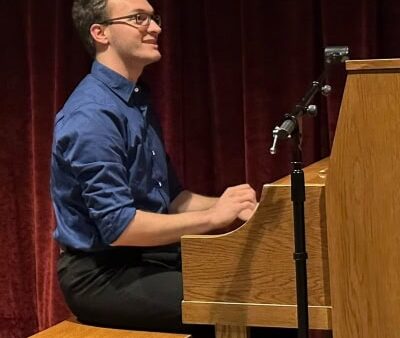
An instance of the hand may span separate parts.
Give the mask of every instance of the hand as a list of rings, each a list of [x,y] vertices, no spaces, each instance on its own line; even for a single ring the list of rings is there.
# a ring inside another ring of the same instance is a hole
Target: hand
[[[211,215],[210,221],[213,229],[218,229],[223,228],[230,224],[237,218],[239,218],[245,221],[249,219],[257,204],[255,191],[247,184],[231,187],[225,190],[225,191],[218,200],[213,207],[209,209]]]

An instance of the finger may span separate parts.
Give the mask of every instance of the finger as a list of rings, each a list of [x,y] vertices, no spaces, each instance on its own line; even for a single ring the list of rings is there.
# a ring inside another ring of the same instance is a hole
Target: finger
[[[243,192],[245,193],[238,194],[234,194],[231,196],[228,197],[233,201],[238,202],[250,201],[248,202],[256,203],[256,201],[253,194],[250,192]]]
[[[239,219],[243,221],[248,221],[251,217],[253,214],[253,210],[245,209],[247,210],[243,210],[238,216]]]
[[[243,190],[252,189],[249,184],[243,184],[239,185],[230,187],[225,190],[227,192],[235,192]]]
[[[250,218],[256,210],[258,206],[258,203],[248,202],[250,201],[246,201],[241,203],[240,202],[239,209],[240,211],[238,212],[237,217],[242,220],[246,220]]]
[[[246,202],[241,202],[239,208],[240,206],[241,211],[248,209],[248,210],[253,211],[255,209],[256,205],[256,204],[249,201],[244,201]]]

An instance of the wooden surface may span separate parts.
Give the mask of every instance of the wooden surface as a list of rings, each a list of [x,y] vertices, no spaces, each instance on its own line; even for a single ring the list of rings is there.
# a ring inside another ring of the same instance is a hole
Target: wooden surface
[[[330,162],[327,186],[327,208],[329,243],[329,262],[331,270],[331,288],[332,294],[334,338],[400,338],[400,268],[400,144],[398,138],[400,123],[400,74],[398,68],[389,73],[383,65],[384,71],[349,73],[347,81]],[[363,61],[366,66],[361,68],[370,69],[381,62]],[[394,60],[389,62],[400,67],[400,60]],[[381,61],[384,66],[388,61]]]
[[[155,332],[136,331],[122,330],[102,328],[80,324],[73,320],[66,320],[46,330],[31,336],[37,338],[190,338],[192,335],[182,334],[154,333]]]
[[[183,236],[182,241],[182,253],[184,285],[183,321],[187,323],[214,323],[212,318],[205,320],[205,317],[190,312],[186,302],[202,304],[209,301],[209,310],[221,320],[220,324],[230,324],[227,314],[227,307],[220,308],[217,303],[241,303],[241,313],[235,325],[281,326],[297,327],[296,319],[286,314],[295,312],[292,307],[296,305],[295,272],[293,257],[294,247],[292,208],[289,184],[282,179],[276,183],[264,186],[260,205],[251,219],[240,228],[228,234],[211,236]],[[306,192],[307,200],[305,206],[307,221],[308,272],[309,282],[309,303],[313,307],[314,318],[310,324],[311,328],[330,328],[330,295],[325,206],[325,197],[324,182],[326,173],[327,159],[326,161],[314,165],[314,169],[308,171],[306,178]],[[257,311],[262,321],[258,325],[252,316],[253,310],[252,304],[264,304]],[[282,318],[272,315],[278,304]]]
[[[385,70],[400,71],[400,59],[377,59],[375,60],[352,60],[346,61],[346,69],[349,71],[359,71],[376,70],[380,71]]]
[[[239,323],[245,323],[249,326],[274,327],[284,327],[297,328],[297,309],[296,305],[251,304],[247,303],[236,303],[185,301],[183,303],[183,316],[189,323],[211,323],[209,324],[223,323],[227,325],[236,325]],[[309,318],[311,327],[315,329],[325,329],[331,327],[331,306],[324,307],[320,306],[309,306]]]

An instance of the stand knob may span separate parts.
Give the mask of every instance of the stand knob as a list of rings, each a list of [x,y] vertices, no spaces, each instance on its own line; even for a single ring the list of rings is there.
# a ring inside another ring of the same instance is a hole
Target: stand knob
[[[312,116],[310,117],[315,117],[318,113],[318,109],[316,105],[309,105],[306,110],[308,115]]]
[[[332,87],[329,85],[325,85],[321,88],[321,92],[324,96],[328,96],[332,91]]]

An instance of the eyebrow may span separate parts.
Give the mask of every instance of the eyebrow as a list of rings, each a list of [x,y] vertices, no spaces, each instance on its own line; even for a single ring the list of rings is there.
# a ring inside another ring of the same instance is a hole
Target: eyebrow
[[[143,9],[142,9],[138,8],[140,9],[135,9],[129,12],[133,15],[133,14],[137,14],[141,13],[152,14],[153,16],[154,12],[154,9],[149,10]]]

